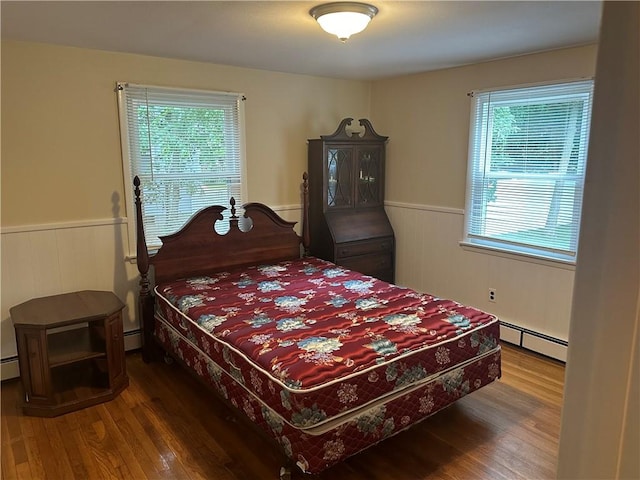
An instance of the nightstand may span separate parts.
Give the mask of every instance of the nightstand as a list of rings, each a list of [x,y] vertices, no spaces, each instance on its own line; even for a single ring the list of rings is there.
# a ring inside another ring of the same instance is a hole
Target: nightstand
[[[128,385],[124,351],[122,310],[125,306],[115,294],[105,291],[82,291],[33,299],[11,308],[10,313],[16,333],[20,373],[25,395],[23,409],[27,415],[52,417],[113,399]]]

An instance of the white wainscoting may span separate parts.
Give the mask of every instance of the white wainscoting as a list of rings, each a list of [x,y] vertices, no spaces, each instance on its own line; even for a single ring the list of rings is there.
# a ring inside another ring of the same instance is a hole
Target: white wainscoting
[[[124,312],[124,330],[131,333],[126,336],[128,348],[139,347],[139,338],[133,334],[140,328],[135,313],[135,294],[137,290],[137,270],[135,265],[125,262],[126,228],[126,218],[117,218],[82,222],[64,223],[3,228],[1,236],[1,321],[0,326],[2,367],[1,372],[2,380],[18,376],[15,335],[9,312],[10,307],[33,298],[81,290],[111,290],[126,304]]]
[[[385,207],[395,232],[396,240],[396,283],[455,300],[495,314],[510,325],[528,332],[526,347],[536,350],[538,345],[558,340],[562,348],[547,349],[539,352],[562,360],[568,338],[574,278],[574,269],[565,265],[463,248],[458,244],[463,237],[464,215],[463,210],[393,202],[386,202]],[[489,302],[488,289],[496,289],[496,302]],[[545,338],[545,342],[531,341],[531,336],[538,333]]]
[[[386,206],[396,237],[396,282],[402,285],[459,301],[493,313],[513,327],[524,329],[523,346],[533,349],[554,339],[565,342],[564,348],[555,346],[540,353],[562,358],[568,335],[574,272],[570,269],[465,249],[459,245],[463,230],[463,214],[462,210],[389,202]],[[136,317],[135,303],[138,287],[136,264],[126,261],[128,244],[126,218],[3,228],[1,238],[1,324],[0,376],[2,380],[18,376],[15,337],[9,313],[11,307],[32,298],[87,289],[114,291],[126,304],[124,316],[127,349],[139,348],[139,323]],[[287,221],[300,221],[301,210],[297,204],[273,207]],[[488,288],[496,289],[496,303],[488,302]],[[536,332],[542,334],[547,340],[531,338]],[[300,233],[300,223],[295,229]]]

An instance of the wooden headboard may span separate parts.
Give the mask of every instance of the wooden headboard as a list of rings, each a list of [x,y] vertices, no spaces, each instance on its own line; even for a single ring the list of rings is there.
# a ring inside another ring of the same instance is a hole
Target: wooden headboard
[[[143,338],[142,345],[144,359],[148,361],[154,358],[155,343],[153,339],[154,319],[154,302],[149,277],[149,267],[153,264],[155,284],[180,278],[184,278],[241,267],[295,259],[301,257],[301,244],[306,255],[309,244],[308,211],[308,176],[303,173],[303,194],[302,237],[294,231],[295,222],[286,221],[266,205],[259,203],[249,203],[242,206],[244,222],[236,215],[235,198],[230,199],[230,217],[228,221],[228,230],[223,234],[217,233],[214,227],[217,222],[224,222],[222,213],[227,207],[216,205],[205,208],[196,213],[180,230],[170,235],[160,237],[162,245],[153,256],[149,253],[145,238],[139,177],[134,177],[137,236],[137,264],[140,275],[139,310]]]

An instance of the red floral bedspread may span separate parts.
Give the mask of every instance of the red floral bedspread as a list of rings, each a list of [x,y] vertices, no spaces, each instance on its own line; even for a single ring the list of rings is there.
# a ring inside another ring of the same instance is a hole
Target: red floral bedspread
[[[174,327],[176,331],[213,361],[204,364],[214,380],[224,371],[295,428],[320,430],[331,421],[375,401],[380,397],[429,383],[438,375],[497,349],[499,340],[499,323],[493,315],[460,304],[386,283],[311,257],[293,261],[177,281],[156,287],[159,317]],[[161,341],[172,343],[179,353],[181,342],[177,336],[168,338],[161,328]],[[466,385],[462,381],[456,386],[463,394],[478,387]],[[493,379],[499,377],[499,363],[490,374]]]

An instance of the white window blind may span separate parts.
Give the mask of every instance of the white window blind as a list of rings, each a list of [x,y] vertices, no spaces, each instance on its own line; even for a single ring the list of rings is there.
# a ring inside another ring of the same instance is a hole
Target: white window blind
[[[242,109],[242,94],[179,89],[119,83],[118,88],[123,156],[126,171],[130,174],[128,185],[128,218],[134,220],[132,180],[136,175],[140,177],[146,242],[150,248],[161,245],[159,237],[176,232],[196,212],[204,207],[216,204],[227,206],[232,195],[240,206],[243,202],[243,169],[244,161]]]
[[[465,234],[463,243],[574,263],[577,251],[592,103],[593,82],[589,80],[559,84],[474,93],[471,120]]]

